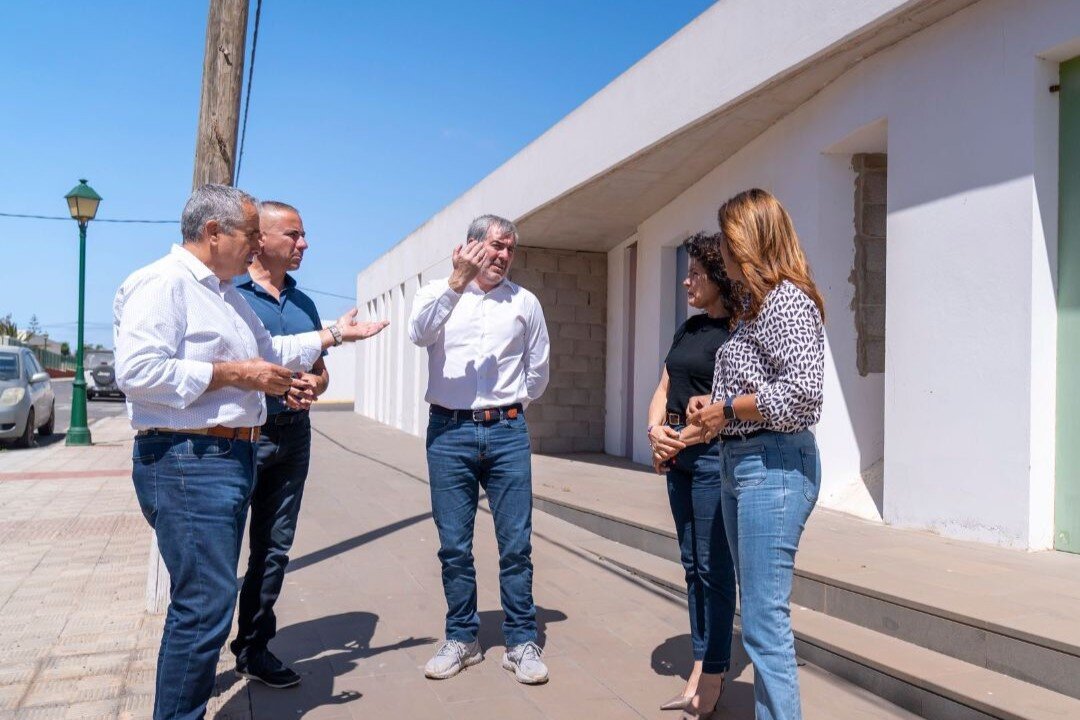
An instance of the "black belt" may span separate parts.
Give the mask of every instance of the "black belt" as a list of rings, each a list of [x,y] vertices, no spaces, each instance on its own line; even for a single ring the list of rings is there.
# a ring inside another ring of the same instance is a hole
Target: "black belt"
[[[740,434],[720,435],[720,439],[725,442],[736,441],[745,441],[773,431],[766,429],[758,429],[749,432]]]
[[[432,414],[451,417],[455,422],[466,418],[476,423],[493,421],[505,418],[512,419],[523,413],[523,407],[521,403],[499,407],[455,410],[432,404],[430,410]]]
[[[295,412],[283,412],[268,416],[263,427],[276,426],[286,426],[299,422],[308,417],[307,411],[299,411]]]

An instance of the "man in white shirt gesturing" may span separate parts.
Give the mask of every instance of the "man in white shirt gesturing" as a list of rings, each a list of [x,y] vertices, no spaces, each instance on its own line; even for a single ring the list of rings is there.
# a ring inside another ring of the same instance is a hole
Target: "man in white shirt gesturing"
[[[477,640],[479,627],[475,569],[471,550],[480,489],[486,492],[492,512],[500,557],[500,585],[506,649],[502,665],[526,685],[546,682],[549,676],[537,642],[536,612],[532,594],[531,527],[532,494],[530,440],[524,412],[527,405],[541,396],[548,382],[549,341],[543,313],[535,295],[507,280],[519,236],[513,222],[486,214],[471,223],[465,244],[453,249],[451,277],[425,285],[416,295],[409,327],[411,341],[429,351],[429,382],[426,399],[431,405],[426,444],[433,515],[439,534],[443,585],[447,602],[446,637],[424,669],[428,678],[445,679],[484,659]]]
[[[374,336],[387,322],[355,322],[355,308],[328,328],[290,336],[271,337],[245,299],[233,287],[233,277],[244,274],[261,247],[258,200],[239,190],[221,185],[203,185],[190,196],[181,216],[182,245],[173,246],[167,256],[137,271],[125,280],[114,299],[114,339],[118,386],[126,393],[129,418],[137,432],[133,456],[133,480],[141,509],[154,530],[169,574],[171,594],[158,660],[153,718],[201,719],[212,692],[220,649],[228,636],[237,593],[236,573],[242,534],[254,481],[255,445],[267,413],[263,394],[281,396],[293,387],[301,396],[311,392],[309,380],[293,379],[293,371],[308,370],[326,347]]]

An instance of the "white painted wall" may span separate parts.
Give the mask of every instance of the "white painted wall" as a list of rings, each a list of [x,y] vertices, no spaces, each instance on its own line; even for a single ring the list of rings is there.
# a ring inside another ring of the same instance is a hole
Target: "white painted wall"
[[[794,218],[827,303],[827,400],[818,433],[824,469],[822,504],[877,518],[878,507],[859,474],[884,453],[884,521],[1019,548],[1048,548],[1052,538],[1054,393],[1056,320],[1053,288],[1056,239],[1057,98],[1048,92],[1059,61],[1080,54],[1080,4],[1073,0],[984,0],[870,57],[777,123],[644,223],[633,237],[609,253],[609,300],[622,297],[627,243],[638,243],[633,389],[631,398],[624,375],[627,324],[622,302],[608,302],[607,449],[623,455],[627,411],[635,427],[644,427],[646,407],[674,328],[674,246],[693,231],[716,228],[715,211],[722,200],[751,185],[776,192]],[[357,348],[357,411],[419,434],[423,429],[427,355],[402,336],[415,283],[449,274],[449,252],[473,217],[485,211],[518,218],[563,194],[864,27],[911,2],[723,0],[358,275],[357,293],[369,316],[392,319],[391,328]],[[887,373],[857,376],[850,271],[854,253],[852,152],[885,150],[889,153]],[[645,461],[644,434],[631,431],[635,459]],[[731,36],[730,27],[747,27],[746,35]]]
[[[824,470],[822,504],[873,516],[874,507],[858,476],[868,460],[885,450],[885,521],[1020,548],[1049,548],[1052,532],[1055,307],[1050,256],[1056,244],[1056,97],[1047,91],[1055,76],[1056,61],[1071,56],[1080,28],[1080,4],[1069,0],[1027,2],[981,2],[863,62],[759,137],[639,227],[638,298],[667,300],[674,278],[660,261],[688,233],[717,227],[716,209],[725,198],[754,185],[772,190],[791,212],[825,297],[828,312],[826,406],[818,430]],[[860,378],[855,368],[855,335],[848,277],[853,262],[853,175],[842,153],[885,150],[889,153],[887,373]],[[641,427],[650,392],[644,381],[657,378],[674,315],[660,302],[640,301],[637,320],[635,414]],[[614,326],[609,326],[609,367],[620,367],[625,345]],[[611,251],[611,291],[618,289],[620,249]],[[647,461],[644,435],[636,433],[634,459]]]
[[[356,345],[352,343],[330,348],[324,360],[330,376],[330,382],[326,392],[320,398],[321,402],[348,402],[354,400],[357,387],[356,376]]]

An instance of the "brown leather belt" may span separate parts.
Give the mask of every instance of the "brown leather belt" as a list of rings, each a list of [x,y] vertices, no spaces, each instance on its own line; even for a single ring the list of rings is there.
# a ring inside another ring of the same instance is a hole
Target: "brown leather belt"
[[[208,428],[180,429],[168,428],[154,428],[138,431],[136,436],[142,436],[154,434],[179,434],[211,436],[234,440],[240,440],[253,443],[258,441],[261,429],[257,427],[244,427],[234,428],[219,425]]]

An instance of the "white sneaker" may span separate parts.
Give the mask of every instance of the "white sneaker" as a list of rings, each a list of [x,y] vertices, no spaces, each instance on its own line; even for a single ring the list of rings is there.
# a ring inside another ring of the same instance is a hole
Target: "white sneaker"
[[[439,645],[434,655],[425,666],[425,676],[432,679],[446,679],[454,676],[467,667],[477,664],[483,660],[482,652],[477,640],[469,643],[453,640],[448,640]]]
[[[533,642],[527,642],[507,649],[502,662],[503,668],[514,672],[517,680],[524,684],[539,684],[546,683],[549,678],[548,668],[541,659],[542,649]]]

